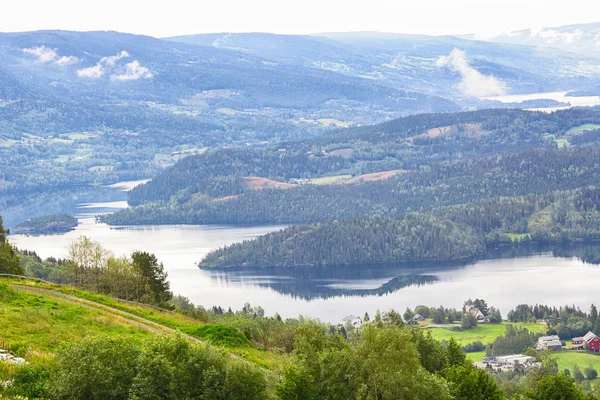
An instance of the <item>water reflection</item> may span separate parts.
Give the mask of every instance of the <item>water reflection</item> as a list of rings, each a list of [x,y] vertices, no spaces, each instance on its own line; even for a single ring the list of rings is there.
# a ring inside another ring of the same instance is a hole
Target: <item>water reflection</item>
[[[420,286],[437,282],[437,276],[403,270],[400,275],[395,275],[393,270],[374,266],[369,268],[357,267],[294,269],[259,269],[230,271],[219,271],[209,272],[210,277],[223,284],[238,284],[244,286],[255,286],[273,289],[282,294],[287,295],[295,299],[309,300],[318,299],[324,299],[342,296],[380,296],[392,293],[408,286]]]
[[[600,244],[585,244],[566,244],[549,246],[529,245],[514,247],[505,247],[488,251],[481,259],[468,261],[439,263],[409,263],[390,265],[368,265],[356,267],[288,268],[252,268],[203,271],[219,286],[237,286],[247,288],[268,288],[293,299],[306,300],[325,299],[354,296],[364,297],[375,296],[384,296],[411,287],[440,284],[442,280],[454,279],[455,276],[468,274],[475,267],[489,263],[501,265],[503,260],[530,259],[538,260],[545,257],[551,259],[576,259],[579,263],[596,265],[600,263]]]

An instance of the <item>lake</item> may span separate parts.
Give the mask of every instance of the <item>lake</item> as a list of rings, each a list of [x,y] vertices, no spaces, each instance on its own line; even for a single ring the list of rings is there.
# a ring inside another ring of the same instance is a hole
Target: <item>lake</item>
[[[487,100],[495,100],[504,103],[522,102],[528,100],[549,99],[561,102],[570,103],[572,107],[560,107],[538,108],[528,109],[532,111],[540,111],[549,112],[566,109],[573,107],[587,107],[600,105],[600,96],[583,96],[573,97],[567,96],[567,92],[547,92],[543,93],[539,93],[516,95],[507,95],[488,97],[484,98]]]
[[[572,303],[586,309],[593,302],[600,303],[600,267],[596,264],[600,258],[600,246],[583,245],[554,248],[513,249],[491,252],[483,259],[465,263],[427,264],[410,264],[390,266],[365,266],[358,268],[276,269],[211,271],[201,270],[196,265],[210,250],[283,228],[280,226],[189,226],[183,225],[112,227],[95,221],[93,215],[126,207],[125,201],[79,204],[76,214],[80,220],[79,228],[69,233],[49,236],[10,236],[10,242],[20,248],[34,250],[42,257],[65,257],[70,242],[83,235],[98,241],[117,255],[128,254],[135,250],[143,250],[155,253],[164,264],[174,293],[186,296],[193,302],[208,307],[215,305],[225,308],[240,309],[247,302],[264,307],[268,315],[278,313],[284,317],[294,317],[301,314],[336,323],[351,314],[360,315],[393,308],[400,311],[421,304],[460,308],[467,298],[485,298],[489,304],[501,309],[504,314],[520,303],[541,303],[558,306]]]

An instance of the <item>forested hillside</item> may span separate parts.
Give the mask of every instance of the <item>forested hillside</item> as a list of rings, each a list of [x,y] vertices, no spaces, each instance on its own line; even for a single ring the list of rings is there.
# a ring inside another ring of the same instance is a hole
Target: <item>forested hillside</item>
[[[398,263],[414,261],[454,260],[482,256],[487,246],[491,247],[532,243],[600,242],[600,190],[597,186],[564,191],[551,191],[545,194],[508,197],[497,196],[458,205],[434,208],[430,212],[410,213],[392,217],[373,216],[338,220],[308,225],[298,225],[248,241],[216,250],[208,254],[200,263],[200,267],[298,267],[305,266],[368,265],[378,263]]]
[[[558,149],[533,149],[509,155],[431,164],[430,168],[398,174],[386,180],[348,184],[302,185],[288,189],[268,189],[248,191],[241,196],[233,197],[220,201],[184,198],[173,200],[169,203],[154,203],[132,208],[103,218],[110,223],[126,224],[145,223],[298,223],[348,218],[360,215],[392,215],[412,211],[423,211],[442,206],[461,204],[496,196],[524,196],[530,194],[542,194],[558,190],[574,189],[596,184],[600,178],[600,147],[586,146]]]

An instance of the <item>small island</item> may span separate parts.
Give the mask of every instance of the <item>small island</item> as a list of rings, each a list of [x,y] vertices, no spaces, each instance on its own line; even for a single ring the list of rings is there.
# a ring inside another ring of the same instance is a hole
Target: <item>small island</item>
[[[66,214],[53,214],[55,215],[50,215],[32,218],[16,226],[13,232],[14,234],[33,235],[48,235],[65,233],[75,229],[78,225],[78,220],[73,216]]]

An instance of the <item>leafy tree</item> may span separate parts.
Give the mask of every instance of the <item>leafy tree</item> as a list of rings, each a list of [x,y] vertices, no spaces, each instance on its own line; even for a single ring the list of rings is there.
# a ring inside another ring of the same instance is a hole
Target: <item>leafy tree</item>
[[[573,369],[573,377],[576,381],[581,382],[585,380],[585,376],[584,375],[580,369],[579,366],[575,365]]]
[[[462,329],[468,330],[477,327],[477,320],[474,315],[468,312],[467,312],[463,314],[461,324]]]
[[[473,306],[477,308],[486,316],[488,315],[488,306],[484,299],[475,299],[474,303],[473,301]]]
[[[552,376],[548,376],[536,382],[534,388],[527,391],[527,398],[533,400],[584,400],[589,399],[577,385],[574,379],[563,374],[560,374]]]
[[[471,365],[464,364],[451,367],[444,371],[444,377],[450,384],[450,391],[454,399],[459,400],[500,400],[504,399],[503,393],[497,383],[488,372],[482,369],[478,369]]]
[[[408,306],[405,312],[404,311],[403,317],[406,322],[409,322],[414,316],[415,314]]]
[[[2,224],[2,218],[0,215],[0,274],[24,275],[24,271],[20,264],[19,258],[14,249],[7,241],[6,237],[10,232],[7,230],[5,230]]]
[[[134,252],[131,257],[132,258],[133,266],[139,271],[147,286],[150,288],[150,292],[152,297],[151,302],[160,305],[167,304],[172,297],[172,292],[170,292],[170,284],[167,279],[167,274],[164,270],[163,264],[159,263],[155,255],[145,252]]]
[[[448,363],[449,367],[456,366],[461,366],[468,362],[465,354],[453,337],[446,343],[446,351]]]
[[[591,380],[593,380],[597,379],[598,375],[598,373],[594,368],[590,367],[586,367],[584,370],[584,372],[586,379]]]
[[[502,316],[499,310],[495,309],[494,307],[490,307],[488,314],[488,321],[491,323],[497,324],[502,323]]]
[[[65,345],[58,353],[52,378],[51,391],[56,398],[124,400],[128,398],[132,381],[136,373],[136,364],[139,350],[132,342],[126,342],[119,338],[101,337],[87,337],[78,343]]]
[[[590,308],[589,317],[588,317],[591,324],[594,326],[598,317],[598,310],[597,308],[593,303]]]

